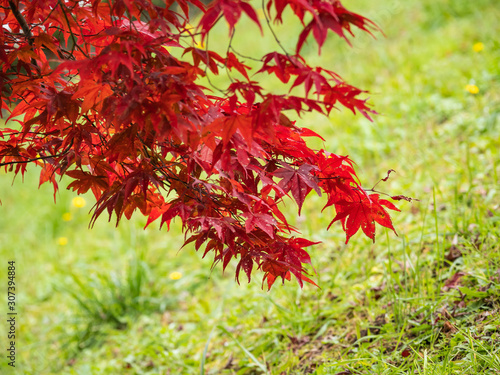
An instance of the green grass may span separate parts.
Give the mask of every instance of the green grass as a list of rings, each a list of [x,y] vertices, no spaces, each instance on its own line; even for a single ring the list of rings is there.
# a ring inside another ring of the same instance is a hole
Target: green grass
[[[183,236],[176,225],[169,233],[156,227],[143,230],[145,219],[138,217],[117,227],[100,219],[93,230],[88,229],[91,196],[84,208],[73,207],[71,193],[62,188],[55,205],[49,186],[38,187],[35,169],[11,186],[11,174],[0,173],[0,243],[0,280],[6,281],[6,260],[15,259],[17,267],[18,342],[16,374],[461,374],[500,374],[500,202],[498,178],[500,154],[500,43],[498,23],[500,11],[496,0],[467,1],[463,0],[393,0],[378,4],[365,0],[351,0],[347,6],[374,19],[386,33],[375,40],[358,32],[352,49],[332,36],[317,59],[313,43],[305,47],[313,64],[325,64],[340,73],[349,83],[370,90],[371,101],[380,114],[373,123],[342,110],[329,119],[306,115],[299,123],[323,134],[327,142],[316,146],[350,156],[358,165],[359,176],[367,188],[383,177],[389,168],[398,172],[378,188],[390,193],[414,196],[419,202],[398,204],[402,211],[393,215],[398,236],[379,228],[375,245],[358,234],[347,246],[341,228],[325,229],[334,214],[331,210],[320,213],[322,199],[311,196],[299,219],[291,201],[287,212],[306,237],[324,242],[311,251],[320,289],[308,286],[301,290],[296,284],[277,285],[269,292],[262,291],[258,274],[250,285],[234,283],[234,265],[223,276],[219,267],[210,271],[211,259],[204,259],[190,247],[180,250]],[[244,26],[236,35],[241,50],[256,43],[253,26]],[[278,28],[286,47],[294,44],[287,26]],[[480,93],[474,95],[464,90],[467,84],[477,84]],[[271,37],[264,45],[253,46],[258,51],[274,48]],[[6,342],[5,322],[0,325],[0,343]],[[482,52],[473,52],[475,42],[485,43]],[[0,373],[10,373],[2,357]],[[182,272],[182,278],[172,280],[172,272]],[[215,40],[221,40],[227,31],[221,29]],[[61,219],[69,211],[72,221]]]

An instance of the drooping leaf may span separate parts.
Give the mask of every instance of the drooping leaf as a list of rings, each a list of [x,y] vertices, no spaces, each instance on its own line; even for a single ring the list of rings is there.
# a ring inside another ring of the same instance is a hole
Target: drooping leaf
[[[310,172],[315,169],[313,165],[303,164],[297,170],[287,167],[275,171],[273,175],[282,179],[278,185],[286,192],[291,191],[293,196],[299,207],[299,216],[305,198],[309,192],[313,189],[321,196],[321,191],[315,180],[315,176]]]
[[[329,227],[336,221],[341,221],[343,227],[346,232],[346,242],[361,228],[365,235],[375,241],[375,222],[394,231],[396,233],[389,215],[382,205],[393,210],[400,211],[393,204],[386,200],[379,200],[379,194],[374,194],[368,195],[363,192],[359,192],[355,197],[348,201],[339,202],[335,206],[337,214],[330,224]]]

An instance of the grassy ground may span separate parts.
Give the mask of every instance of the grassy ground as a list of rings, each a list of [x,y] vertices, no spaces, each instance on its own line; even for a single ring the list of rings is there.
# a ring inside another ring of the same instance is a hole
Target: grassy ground
[[[37,190],[36,173],[28,173],[22,185],[20,178],[11,186],[11,175],[0,174],[1,197],[0,216],[0,280],[6,281],[6,260],[16,260],[18,331],[16,374],[395,374],[500,374],[500,199],[498,182],[500,143],[500,43],[498,22],[500,11],[497,0],[391,0],[378,4],[365,0],[351,0],[349,7],[374,19],[387,35],[376,40],[359,35],[352,49],[333,39],[323,48],[321,60],[342,74],[349,83],[371,90],[371,100],[380,114],[374,124],[343,111],[328,119],[307,116],[302,122],[325,136],[327,150],[350,155],[358,164],[360,177],[367,187],[378,180],[391,168],[398,172],[380,188],[393,194],[407,194],[421,201],[399,204],[402,212],[393,215],[398,236],[380,229],[375,245],[357,235],[347,246],[340,228],[325,230],[334,212],[319,213],[322,199],[312,197],[302,217],[295,220],[305,236],[324,242],[311,251],[320,289],[307,286],[302,290],[292,283],[262,292],[258,278],[248,285],[236,285],[230,269],[224,276],[218,268],[210,272],[210,261],[188,248],[178,251],[183,239],[177,227],[169,233],[155,229],[142,230],[146,220],[139,217],[116,228],[102,219],[91,231],[87,227],[92,200],[87,196],[85,207],[63,188],[55,206],[49,186]],[[0,341],[4,350],[6,342],[5,322],[0,325]],[[240,37],[241,43],[250,45],[252,28]],[[3,353],[0,373],[10,373]],[[283,43],[292,43],[285,33]],[[6,313],[6,301],[0,311]]]

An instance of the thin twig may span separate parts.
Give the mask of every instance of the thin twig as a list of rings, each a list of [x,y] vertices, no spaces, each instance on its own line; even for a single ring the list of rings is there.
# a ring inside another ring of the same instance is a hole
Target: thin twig
[[[289,56],[289,54],[285,48],[284,48],[273,29],[271,26],[270,20],[270,16],[266,12],[264,0],[262,0],[262,6],[263,12],[265,16],[267,25],[273,36],[275,40],[279,46],[284,52],[287,57]]]
[[[86,58],[90,58],[86,52],[78,45],[77,40],[74,34],[70,23],[67,15],[65,9],[70,10],[70,9],[63,4],[62,4],[60,0],[58,2],[58,3],[61,8],[63,14],[65,19],[68,26],[68,29],[70,33],[73,43],[73,47],[71,53],[72,54],[76,47]]]
[[[230,46],[230,49],[237,55],[243,58],[251,60],[258,62],[262,62],[262,59],[258,59],[253,57],[244,55],[235,50],[236,49],[232,46]]]
[[[21,160],[8,162],[4,162],[0,163],[0,167],[9,165],[22,164],[27,164],[31,162],[53,158],[54,158],[66,155],[70,150],[68,149],[61,153],[54,155],[42,156],[25,160]],[[18,156],[14,156],[17,157],[24,157],[20,155]],[[10,155],[6,155],[4,156],[8,156]]]

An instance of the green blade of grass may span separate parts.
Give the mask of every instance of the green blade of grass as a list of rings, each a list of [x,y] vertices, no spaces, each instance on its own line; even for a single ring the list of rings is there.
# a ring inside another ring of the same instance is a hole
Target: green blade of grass
[[[204,348],[204,350],[202,354],[200,368],[200,375],[205,375],[205,367],[206,357],[209,345],[213,335],[214,335],[215,331],[215,326],[210,333]]]
[[[246,347],[241,344],[239,340],[238,340],[224,327],[219,325],[218,328],[220,329],[230,337],[242,350],[247,356],[249,358],[265,373],[267,373],[267,366],[258,360]]]

